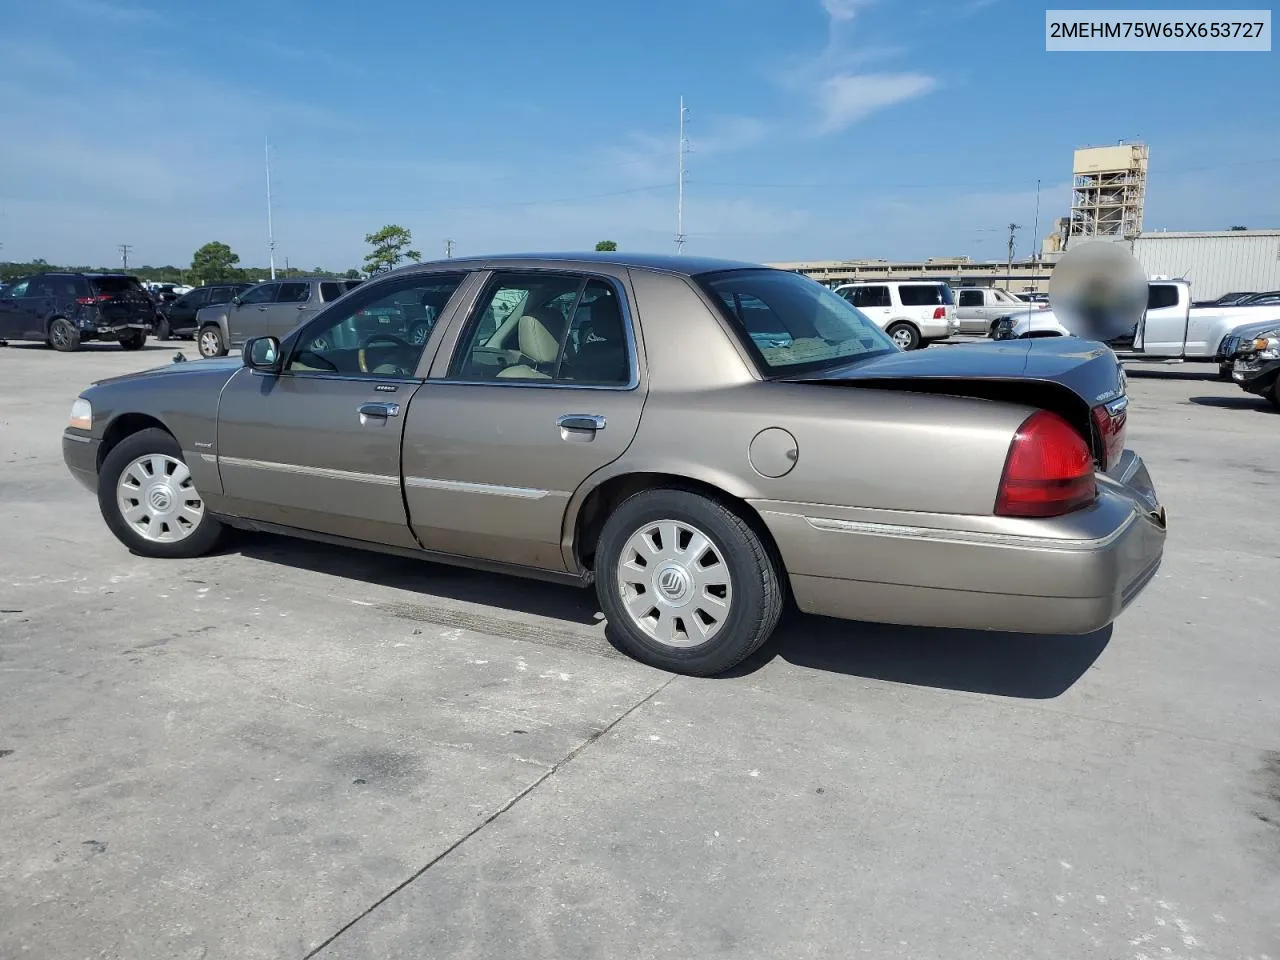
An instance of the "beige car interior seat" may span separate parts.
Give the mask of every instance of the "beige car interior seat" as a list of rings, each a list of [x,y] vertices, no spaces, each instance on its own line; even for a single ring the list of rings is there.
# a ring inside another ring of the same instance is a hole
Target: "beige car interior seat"
[[[496,376],[500,378],[529,379],[551,379],[552,374],[537,368],[555,363],[559,354],[560,345],[558,336],[553,333],[541,319],[527,314],[520,317],[517,334],[519,350],[527,362],[505,367]]]

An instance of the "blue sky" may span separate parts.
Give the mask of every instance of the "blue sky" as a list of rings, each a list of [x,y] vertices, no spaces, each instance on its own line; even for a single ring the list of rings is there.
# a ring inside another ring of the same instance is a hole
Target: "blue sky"
[[[121,241],[133,244],[132,263],[183,263],[207,239],[228,241],[248,265],[266,263],[263,138],[271,138],[278,260],[342,270],[361,260],[364,234],[392,221],[407,225],[427,258],[441,256],[448,237],[457,253],[588,248],[606,237],[631,250],[673,250],[678,97],[690,108],[685,251],[760,260],[967,255],[1003,260],[1007,222],[1022,223],[1017,252],[1029,252],[1040,178],[1040,234],[1067,209],[1072,148],[1140,137],[1152,146],[1146,229],[1223,229],[1230,225],[1280,226],[1280,70],[1276,54],[1049,54],[1044,51],[1044,4],[1015,0],[560,0],[476,3],[231,0],[210,4],[153,0],[3,0],[0,4],[0,258],[110,264]]]

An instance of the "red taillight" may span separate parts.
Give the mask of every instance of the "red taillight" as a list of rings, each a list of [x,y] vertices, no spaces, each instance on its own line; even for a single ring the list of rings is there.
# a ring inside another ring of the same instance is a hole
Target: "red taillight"
[[[112,294],[100,294],[94,296],[77,298],[77,303],[81,305],[90,305],[111,300]]]
[[[1041,410],[1027,418],[1018,429],[1010,446],[995,506],[996,515],[1026,517],[1049,517],[1062,515],[1093,503],[1097,494],[1093,462],[1088,443],[1062,417],[1048,411]]]
[[[940,320],[945,319],[946,315],[945,307],[940,306],[935,308],[933,315],[933,320]]]
[[[1092,420],[1102,442],[1104,451],[1103,469],[1108,470],[1118,461],[1124,449],[1127,417],[1127,397],[1122,397],[1107,404],[1094,407],[1092,411]]]

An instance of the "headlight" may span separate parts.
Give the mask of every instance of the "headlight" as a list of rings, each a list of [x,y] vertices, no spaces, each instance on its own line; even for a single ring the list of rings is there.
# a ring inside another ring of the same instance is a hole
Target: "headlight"
[[[89,401],[82,397],[76,399],[72,406],[69,418],[69,426],[87,431],[92,429],[92,408]]]
[[[1280,330],[1273,335],[1257,338],[1252,343],[1252,348],[1261,358],[1274,358],[1280,356]]]

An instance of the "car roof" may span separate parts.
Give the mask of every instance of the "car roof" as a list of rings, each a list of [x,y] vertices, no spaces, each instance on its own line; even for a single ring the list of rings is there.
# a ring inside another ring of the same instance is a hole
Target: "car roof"
[[[481,267],[504,268],[516,268],[542,264],[588,263],[669,273],[691,277],[717,271],[739,269],[772,269],[757,263],[687,255],[603,252],[563,252],[490,255],[420,262],[399,268],[396,272],[411,272],[416,269],[452,266],[474,269]]]

